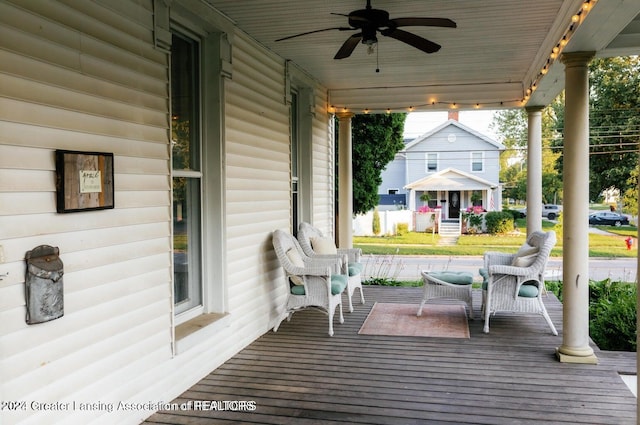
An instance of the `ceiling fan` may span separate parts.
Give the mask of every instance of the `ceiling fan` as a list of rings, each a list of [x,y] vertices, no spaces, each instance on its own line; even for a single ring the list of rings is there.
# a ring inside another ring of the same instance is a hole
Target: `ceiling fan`
[[[277,39],[276,42],[319,32],[334,30],[344,31],[359,30],[361,31],[350,36],[340,48],[333,59],[343,59],[349,57],[360,42],[368,46],[371,51],[377,42],[377,33],[390,37],[410,45],[426,53],[435,53],[442,47],[436,43],[409,32],[399,29],[399,27],[410,26],[427,26],[456,28],[456,23],[449,19],[444,18],[410,17],[390,19],[388,11],[371,8],[371,0],[367,0],[366,8],[353,11],[348,14],[333,13],[331,14],[348,17],[349,27],[334,27],[310,31]]]

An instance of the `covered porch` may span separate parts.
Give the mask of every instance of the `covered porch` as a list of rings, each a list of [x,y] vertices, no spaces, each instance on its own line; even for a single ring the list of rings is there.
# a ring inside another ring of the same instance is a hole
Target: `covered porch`
[[[554,356],[555,347],[561,344],[563,331],[562,306],[552,294],[544,301],[560,335],[554,337],[541,317],[495,315],[490,334],[483,334],[479,311],[481,292],[474,291],[475,320],[469,320],[470,339],[358,335],[358,331],[375,302],[420,304],[422,288],[366,287],[367,305],[356,305],[353,313],[346,313],[344,325],[336,324],[334,337],[327,337],[325,317],[320,312],[308,311],[296,313],[290,322],[284,322],[277,333],[268,332],[178,397],[174,402],[205,401],[255,401],[255,411],[236,411],[198,410],[158,412],[147,419],[146,424],[271,423],[275,424],[354,423],[381,424],[456,423],[494,424],[636,424],[636,399],[619,375],[636,372],[635,353],[602,352],[592,345],[600,361],[598,366],[557,362]]]

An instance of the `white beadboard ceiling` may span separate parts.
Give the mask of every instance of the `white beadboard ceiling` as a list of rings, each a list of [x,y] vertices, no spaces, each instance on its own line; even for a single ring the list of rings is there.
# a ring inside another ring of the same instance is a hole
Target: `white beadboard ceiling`
[[[391,18],[406,17],[430,17],[449,18],[457,23],[457,28],[407,27],[402,28],[442,45],[437,53],[427,54],[396,40],[378,34],[378,54],[367,54],[366,46],[359,45],[349,59],[336,60],[332,58],[348,36],[358,31],[326,31],[279,42],[275,39],[307,31],[332,27],[348,26],[347,18],[330,13],[346,14],[365,7],[367,0],[205,0],[257,41],[280,56],[295,63],[328,88],[330,106],[358,112],[368,109],[374,112],[387,110],[406,111],[411,105],[417,110],[449,109],[454,102],[459,109],[514,107],[522,105],[526,91],[538,77],[552,50],[571,24],[571,17],[583,8],[584,0],[539,0],[533,1],[507,0],[372,0],[372,8],[387,10]],[[640,55],[640,0],[598,0],[578,27],[564,51],[595,51],[598,56]],[[557,59],[540,82],[527,105],[545,105],[563,88],[564,67]]]

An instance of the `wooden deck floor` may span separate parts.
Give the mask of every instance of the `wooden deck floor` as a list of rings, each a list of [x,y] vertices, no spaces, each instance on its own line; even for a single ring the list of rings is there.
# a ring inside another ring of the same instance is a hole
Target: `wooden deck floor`
[[[180,403],[197,400],[216,401],[255,400],[255,411],[248,412],[192,410],[156,413],[147,420],[146,424],[215,424],[238,423],[274,424],[558,424],[636,424],[636,399],[624,384],[617,372],[635,373],[635,355],[596,352],[601,361],[599,365],[560,364],[555,358],[554,350],[562,341],[561,304],[550,294],[546,300],[547,308],[561,336],[553,336],[542,317],[497,316],[491,320],[491,332],[484,335],[480,318],[480,292],[474,294],[476,320],[469,322],[471,339],[373,336],[357,335],[374,302],[420,303],[422,289],[415,288],[365,287],[366,305],[355,304],[354,313],[345,313],[345,324],[336,323],[334,337],[328,337],[325,315],[314,311],[297,312],[290,322],[284,322],[277,333],[268,332],[175,400]]]

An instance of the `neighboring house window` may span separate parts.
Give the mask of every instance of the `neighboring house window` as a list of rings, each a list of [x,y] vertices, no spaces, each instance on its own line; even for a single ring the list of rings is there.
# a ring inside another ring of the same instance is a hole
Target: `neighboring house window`
[[[389,189],[388,192],[388,194],[392,195],[397,194],[399,190],[397,189]]]
[[[202,253],[201,224],[202,186],[200,114],[200,45],[198,41],[183,34],[174,33],[172,37],[171,58],[171,109],[172,113],[171,128],[172,149],[173,237],[174,300],[176,314],[184,313],[202,305]]]
[[[438,154],[436,153],[427,153],[426,156],[426,172],[437,172],[438,170]]]
[[[471,171],[476,172],[480,172],[484,171],[484,162],[483,153],[481,152],[472,152],[471,155]]]

